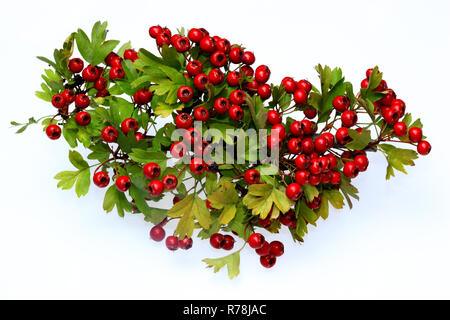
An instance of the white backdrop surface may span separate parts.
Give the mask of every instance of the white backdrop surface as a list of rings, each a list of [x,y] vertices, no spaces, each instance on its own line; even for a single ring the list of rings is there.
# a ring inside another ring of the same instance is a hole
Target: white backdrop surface
[[[218,299],[409,298],[450,298],[450,230],[448,148],[450,49],[450,2],[446,1],[200,1],[80,1],[74,2],[52,1],[9,1],[1,5],[0,20],[2,74],[0,78],[1,104],[0,130],[2,139],[0,151],[0,298],[55,298]],[[302,246],[294,245],[287,234],[281,235],[287,249],[272,270],[266,270],[259,265],[258,257],[248,248],[241,254],[241,275],[233,281],[228,280],[225,270],[217,274],[204,268],[201,258],[222,256],[225,252],[213,250],[206,241],[193,240],[195,247],[187,252],[168,252],[164,245],[150,241],[148,235],[150,226],[139,216],[118,217],[115,213],[105,214],[101,207],[104,191],[93,187],[86,197],[77,199],[73,191],[58,191],[53,176],[59,171],[71,169],[63,139],[53,143],[42,133],[40,126],[31,127],[23,135],[15,135],[8,122],[12,120],[25,120],[29,117],[50,114],[53,108],[33,95],[40,85],[40,73],[46,65],[34,58],[38,55],[51,56],[53,49],[78,27],[89,29],[96,20],[109,20],[109,37],[125,41],[131,40],[135,48],[145,47],[155,51],[154,44],[147,32],[149,25],[159,24],[171,27],[203,27],[236,43],[242,43],[255,52],[258,64],[269,64],[274,82],[286,75],[317,81],[313,67],[318,63],[342,67],[347,79],[358,85],[367,67],[379,65],[388,83],[406,103],[408,111],[421,118],[434,149],[428,157],[418,159],[407,175],[399,174],[388,183],[384,179],[386,162],[381,155],[370,155],[370,170],[354,181],[361,193],[361,201],[351,210],[332,211],[328,220],[311,229]]]

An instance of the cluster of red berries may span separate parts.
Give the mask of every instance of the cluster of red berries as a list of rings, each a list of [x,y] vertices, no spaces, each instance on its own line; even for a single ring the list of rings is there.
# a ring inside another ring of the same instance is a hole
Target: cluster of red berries
[[[192,238],[185,237],[181,240],[178,239],[178,237],[172,235],[167,237],[165,241],[166,246],[169,250],[174,251],[179,248],[183,250],[187,250],[193,247],[193,242]],[[166,219],[159,224],[154,226],[150,231],[150,238],[156,242],[160,242],[164,239],[166,235],[165,231],[163,227],[167,221]]]
[[[261,265],[267,268],[270,268],[274,266],[278,257],[282,256],[284,253],[284,245],[279,241],[273,241],[269,243],[265,240],[264,236],[259,233],[253,233],[248,239],[248,243],[251,248],[255,249],[256,254],[260,256],[260,261]]]

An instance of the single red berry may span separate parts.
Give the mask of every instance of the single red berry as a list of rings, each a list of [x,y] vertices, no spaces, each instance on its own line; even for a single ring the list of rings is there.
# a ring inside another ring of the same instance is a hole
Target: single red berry
[[[240,105],[244,103],[246,95],[245,95],[244,91],[240,90],[235,90],[230,93],[229,100],[231,104]]]
[[[301,122],[299,121],[294,121],[290,126],[289,130],[292,135],[299,137],[303,136],[303,131],[301,126]]]
[[[173,199],[173,204],[175,204],[183,200],[177,196],[176,195]]]
[[[340,184],[341,180],[342,176],[341,178],[341,173],[337,171],[333,171],[331,174],[331,176],[330,183],[336,185]]]
[[[294,80],[294,79],[290,77],[286,77],[282,79],[281,83],[283,87],[284,87],[287,93],[293,93],[295,92],[297,88],[297,84]]]
[[[153,26],[149,28],[149,34],[152,38],[156,38],[159,34],[163,33],[163,29],[162,27],[158,25],[159,26]]]
[[[143,88],[138,90],[133,94],[134,102],[138,105],[143,105],[147,104],[152,100],[153,94],[148,88]]]
[[[310,173],[306,170],[300,170],[295,173],[295,182],[301,186],[308,184],[309,174]]]
[[[247,65],[243,65],[245,66],[240,67],[240,71],[246,76],[250,78],[253,77],[254,73],[254,72],[253,68]]]
[[[83,70],[82,75],[83,79],[87,82],[93,82],[97,80],[100,77],[100,73],[96,66],[88,66]]]
[[[311,83],[309,81],[305,80],[301,80],[297,82],[297,88],[303,89],[306,93],[309,93],[311,91],[312,87]]]
[[[280,220],[281,224],[282,224],[290,228],[296,228],[297,221],[295,213],[293,210],[289,210],[288,212],[283,215],[281,215]]]
[[[278,134],[276,135],[268,135],[267,140],[267,146],[270,150],[274,151],[280,149],[281,145],[282,147],[282,142]]]
[[[119,56],[114,52],[111,52],[106,56],[105,61],[105,62],[107,66],[112,66],[112,60],[117,57]]]
[[[209,72],[208,77],[209,81],[214,85],[218,85],[222,83],[224,81],[225,77],[224,73],[219,69],[213,69]]]
[[[344,145],[350,142],[352,139],[349,135],[348,130],[346,127],[342,127],[337,130],[335,135],[337,142],[343,145]]]
[[[171,155],[175,158],[181,158],[185,155],[187,150],[187,146],[182,142],[174,142],[171,146],[170,151]]]
[[[335,109],[340,112],[343,112],[347,110],[350,105],[350,101],[349,100],[346,96],[340,95],[338,96],[337,96],[333,99],[332,104]]]
[[[235,64],[238,64],[242,62],[242,59],[244,54],[243,50],[239,47],[234,47],[230,49],[229,56],[230,61]]]
[[[197,121],[199,121],[206,122],[209,118],[209,111],[204,107],[197,107],[194,111],[194,116]]]
[[[212,206],[210,201],[208,200],[206,200],[206,205],[209,210],[214,210],[216,209]]]
[[[301,121],[300,122],[300,126],[302,131],[304,135],[311,135],[316,131],[316,127],[315,122],[305,119]]]
[[[276,124],[281,123],[282,119],[281,115],[276,111],[272,110],[269,110],[267,113],[267,120],[271,125],[275,125]]]
[[[259,182],[260,180],[260,172],[255,169],[250,169],[246,171],[244,175],[244,178],[248,185],[249,184],[255,184]]]
[[[302,149],[302,140],[299,138],[292,138],[288,141],[287,148],[288,146],[288,151],[292,154],[297,154],[301,153]]]
[[[181,102],[186,103],[192,100],[194,92],[192,88],[188,86],[182,86],[178,89],[177,94],[178,99],[181,101]]]
[[[270,252],[270,246],[268,242],[266,241],[265,241],[261,248],[255,250],[256,253],[260,256],[267,256]]]
[[[185,52],[189,50],[191,45],[189,39],[186,37],[179,36],[181,37],[177,37],[175,41],[174,39],[174,43],[173,45],[176,51],[180,53],[181,53]]]
[[[112,67],[109,73],[109,79],[113,81],[117,79],[122,79],[125,77],[125,73],[123,69],[124,68],[118,67]]]
[[[76,123],[81,126],[87,126],[91,121],[91,117],[89,113],[84,111],[80,111],[82,112],[78,112],[75,117]]]
[[[153,227],[152,228],[150,231],[150,235],[151,239],[158,242],[162,241],[165,237],[165,231],[161,226],[157,225]]]
[[[302,189],[300,185],[296,183],[290,183],[286,189],[286,196],[290,199],[294,201],[298,200],[302,195],[303,193]]]
[[[176,176],[174,175],[169,175],[171,174],[167,175],[162,178],[162,182],[165,190],[172,190],[176,188],[178,183],[178,180]]]
[[[54,107],[59,109],[65,106],[66,104],[66,102],[63,95],[61,94],[55,94],[57,95],[53,95],[52,100],[52,104]]]
[[[309,168],[309,172],[313,175],[317,175],[321,173],[322,171],[322,167],[320,162],[318,158],[316,158],[311,160]]]
[[[391,106],[393,102],[396,98],[396,96],[395,92],[391,89],[387,89],[387,93],[385,94],[381,100],[382,105],[387,106]]]
[[[232,250],[234,246],[235,240],[232,236],[228,235],[224,235],[221,247],[225,250]]]
[[[221,51],[215,51],[210,57],[210,61],[213,66],[218,67],[222,67],[226,65],[227,61],[227,57],[225,53]]]
[[[201,73],[194,77],[194,81],[193,82],[196,89],[202,91],[206,90],[206,86],[210,83],[208,76],[205,74]]]
[[[311,201],[306,201],[306,204],[310,209],[315,210],[319,208],[321,204],[322,200],[320,193],[318,196],[314,197],[315,198]]]
[[[272,90],[268,84],[263,84],[259,86],[258,89],[257,94],[258,92],[258,96],[260,96],[262,100],[266,100],[269,99],[272,94]]]
[[[126,135],[132,130],[135,132],[139,129],[139,125],[137,121],[133,118],[128,118],[124,120],[123,120],[121,124],[121,128],[122,132]]]
[[[214,233],[210,238],[210,243],[212,247],[218,249],[222,248],[224,237],[223,235],[219,233]]]
[[[123,59],[120,56],[116,55],[115,56],[111,58],[111,67],[124,68],[122,67],[122,63]]]
[[[357,155],[354,159],[354,163],[355,163],[359,171],[362,172],[366,171],[367,168],[369,164],[368,158],[366,156],[362,155]]]
[[[379,92],[385,91],[388,87],[387,84],[385,80],[381,80],[379,85],[373,90]]]
[[[229,72],[226,78],[228,84],[233,87],[238,86],[240,81],[242,78],[242,74],[238,71],[233,71]]]
[[[349,178],[352,179],[356,177],[358,175],[359,171],[358,167],[354,161],[349,161],[345,163],[343,170],[344,175]]]
[[[66,105],[70,104],[75,101],[76,97],[76,96],[73,90],[67,89],[65,89],[61,94],[64,99]]]
[[[178,115],[177,116],[175,120],[175,124],[177,128],[182,129],[187,129],[191,127],[193,122],[193,120],[191,116],[187,113],[183,112]]]
[[[120,176],[116,179],[116,184],[115,182],[117,189],[121,192],[126,192],[131,186],[131,179],[127,176]]]
[[[278,124],[274,124],[271,129],[271,135],[278,135],[279,139],[282,140],[286,138],[286,130],[283,124],[281,123],[276,123]]]
[[[107,90],[101,90],[103,91],[99,91],[96,93],[96,97],[105,97],[110,95],[110,92]]]
[[[193,239],[186,236],[181,240],[180,239],[178,243],[180,248],[180,249],[184,250],[188,250],[188,249],[192,248],[193,244]]]
[[[271,223],[271,216],[272,208],[271,211],[266,218],[262,219],[261,217],[258,217],[258,223],[261,227],[266,228],[270,227]]]
[[[226,39],[222,39],[224,38],[216,40],[216,49],[223,52],[228,53],[230,52],[231,46],[230,42]]]
[[[406,135],[407,133],[407,127],[405,123],[403,122],[396,122],[398,123],[394,124],[393,131],[394,129],[394,134],[398,137],[402,137]]]
[[[294,93],[294,102],[298,105],[305,105],[307,101],[308,97],[308,95],[305,90],[301,89],[297,89]]]
[[[401,114],[395,108],[391,107],[383,107],[382,110],[382,115],[385,121],[390,124],[394,124],[397,123],[401,116]]]
[[[201,133],[197,128],[191,127],[186,130],[184,134],[184,140],[183,140],[187,145],[192,144],[193,144],[196,142],[202,141],[201,140]]]
[[[236,105],[232,105],[229,110],[229,115],[230,119],[235,120],[233,121],[238,121],[242,120],[243,116],[244,116],[244,112],[240,106]]]
[[[325,153],[328,149],[328,140],[323,136],[318,136],[314,141],[314,149],[317,153],[321,154]]]
[[[131,60],[133,63],[137,58],[138,60],[138,55],[136,51],[132,49],[126,49],[124,52],[124,59],[129,60]]]
[[[198,43],[203,39],[204,35],[200,30],[196,28],[193,28],[189,30],[188,34],[188,38],[193,42]]]
[[[428,141],[422,140],[424,141],[420,141],[417,146],[417,152],[422,155],[428,155],[430,153],[431,149],[431,145]]]
[[[101,188],[103,188],[107,186],[109,184],[110,180],[110,179],[107,173],[103,171],[98,171],[100,172],[95,173],[93,177],[93,181],[95,185]]]
[[[179,247],[179,241],[177,237],[175,236],[168,236],[166,239],[165,243],[167,248],[172,251],[174,251],[178,249]]]
[[[160,166],[156,163],[150,162],[152,163],[147,163],[143,168],[143,173],[146,178],[151,180],[155,179],[160,176],[161,170]]]
[[[418,127],[413,127],[409,129],[409,140],[412,142],[417,143],[421,141],[423,136],[422,131],[422,129]]]
[[[195,76],[203,72],[203,65],[200,61],[196,60],[193,60],[189,62],[186,67],[186,70],[190,76]]]
[[[303,138],[302,141],[302,152],[308,155],[312,154],[314,151],[314,144],[312,138]]]
[[[46,129],[46,133],[49,138],[53,140],[56,140],[60,138],[61,134],[61,129],[58,125],[54,124],[50,124]]]
[[[108,81],[103,77],[99,77],[94,83],[94,88],[100,91],[106,89],[108,84]]]
[[[362,80],[361,83],[361,88],[368,88],[369,82],[370,81],[366,78]]]
[[[327,140],[327,144],[328,148],[330,148],[334,146],[335,139],[334,135],[329,132],[326,132],[321,135]]]
[[[156,43],[158,47],[161,47],[165,45],[169,46],[171,43],[171,37],[164,33],[160,33],[162,34],[157,35],[156,39]]]
[[[206,169],[206,165],[204,161],[200,158],[198,158],[194,157],[191,161],[189,166],[190,170],[193,174],[198,175],[202,174]]]
[[[90,98],[86,95],[84,94],[79,94],[76,96],[75,103],[76,107],[80,109],[83,109],[89,106],[90,102]]]
[[[154,180],[149,183],[147,188],[149,193],[152,197],[156,197],[160,196],[163,192],[164,190],[164,186],[162,182],[158,180]]]
[[[222,114],[227,113],[230,107],[230,104],[228,100],[228,99],[221,97],[222,98],[217,98],[214,104],[214,109],[218,114]]]
[[[258,249],[262,247],[265,241],[264,236],[259,233],[254,233],[248,238],[248,242],[251,248],[256,249]]]
[[[331,170],[337,167],[338,163],[337,158],[335,155],[330,153],[331,154],[325,155],[328,157],[329,161],[329,169]]]
[[[272,241],[269,246],[270,246],[270,253],[275,256],[278,257],[282,256],[284,252],[284,244],[279,241]]]
[[[348,110],[343,112],[341,118],[342,126],[346,127],[350,127],[354,126],[357,122],[358,118],[356,113],[353,111]]]
[[[270,254],[269,255],[263,256],[260,257],[260,262],[262,266],[266,268],[270,268],[274,266],[276,262],[276,257]]]
[[[69,70],[73,73],[78,73],[82,71],[84,67],[84,65],[83,61],[79,58],[74,58],[69,61]]]
[[[268,67],[264,65],[261,65],[257,67],[255,71],[255,79],[258,83],[263,84],[267,82],[269,80],[271,72],[269,68]]]
[[[306,118],[307,117],[309,119],[314,119],[317,115],[317,111],[316,109],[313,109],[309,110],[305,110],[303,111]]]
[[[144,134],[140,132],[136,132],[135,134],[135,138],[137,142],[142,140],[145,139],[145,135]]]
[[[393,111],[398,113],[400,118],[404,116],[406,109],[406,105],[404,101],[400,99],[396,99],[392,101],[391,106],[391,107]]]
[[[215,41],[212,37],[208,36],[204,36],[200,42],[200,47],[202,51],[209,53],[213,53],[216,49]]]
[[[297,156],[295,160],[295,164],[298,169],[307,169],[309,166],[310,161],[307,155],[303,154],[301,154]]]
[[[253,53],[249,51],[245,51],[242,56],[242,62],[247,65],[252,65],[255,61],[255,57]]]
[[[117,140],[118,134],[117,130],[113,127],[111,126],[107,126],[101,131],[101,135],[103,140],[108,143],[116,142]]]

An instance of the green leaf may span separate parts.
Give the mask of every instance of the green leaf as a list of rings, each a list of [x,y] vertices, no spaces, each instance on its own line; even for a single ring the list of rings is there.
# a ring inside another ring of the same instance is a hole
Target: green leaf
[[[379,146],[385,153],[386,158],[388,162],[386,180],[389,180],[391,176],[395,176],[393,168],[406,174],[407,173],[404,167],[404,165],[414,166],[414,160],[418,158],[418,155],[416,151],[410,149],[406,149],[398,148],[392,145],[388,144],[380,144]]]
[[[350,209],[353,207],[350,197],[355,198],[353,199],[359,200],[358,191],[359,190],[350,183],[350,179],[344,176],[342,176],[340,187],[340,191],[341,190],[349,205]]]
[[[252,210],[252,215],[259,215],[263,219],[267,216],[274,205],[283,213],[287,212],[294,203],[292,200],[288,199],[283,189],[280,189],[280,187],[269,184],[254,184],[249,186],[247,195],[243,198],[243,203],[248,209]]]
[[[363,129],[361,133],[359,133],[355,130],[351,129],[348,130],[349,135],[352,139],[352,141],[346,144],[347,149],[358,150],[362,150],[367,147],[367,146],[371,140],[371,134],[370,130],[364,129]]]
[[[117,190],[117,188],[114,184],[110,186],[105,194],[103,205],[103,209],[107,212],[111,212],[115,206],[120,217],[124,217],[124,212],[131,212],[132,208],[132,204],[128,201],[124,193]]]
[[[306,185],[302,187],[303,191],[308,202],[314,201],[312,200],[318,196],[319,196],[319,192],[317,188],[316,187],[309,184],[306,184]]]
[[[322,197],[322,202],[324,202],[324,195],[326,199],[327,200],[328,200],[333,207],[337,209],[342,209],[344,206],[344,197],[339,190],[335,189],[330,189],[332,190],[323,190]]]
[[[84,196],[88,193],[90,185],[90,170],[88,169],[84,169],[80,171],[75,187],[75,191],[78,197]]]
[[[232,279],[238,275],[239,274],[240,256],[240,251],[238,251],[231,254],[221,258],[212,259],[208,258],[201,260],[206,263],[208,268],[214,268],[214,273],[216,273],[226,265],[227,266],[228,274],[229,278]]]
[[[77,169],[82,170],[89,167],[88,163],[85,161],[81,155],[81,154],[74,150],[70,151],[69,152],[69,159],[70,161]]]

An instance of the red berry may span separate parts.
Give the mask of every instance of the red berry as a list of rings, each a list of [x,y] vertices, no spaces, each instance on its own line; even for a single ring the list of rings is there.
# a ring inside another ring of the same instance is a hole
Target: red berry
[[[83,61],[79,58],[74,58],[69,61],[69,70],[73,73],[78,73],[82,71],[84,67],[84,65]]]
[[[183,141],[188,144],[192,144],[201,140],[201,134],[199,130],[197,128],[191,127],[186,130],[184,134],[184,139]]]
[[[188,38],[193,42],[198,43],[203,39],[204,35],[199,29],[193,28],[194,29],[190,29],[188,33]]]
[[[75,103],[76,107],[80,109],[83,109],[89,106],[90,102],[90,100],[88,96],[84,94],[79,94],[76,96]]]
[[[53,140],[59,139],[61,135],[61,129],[58,125],[54,124],[50,124],[46,129],[46,133],[49,138]]]
[[[312,87],[311,83],[309,81],[305,80],[301,80],[297,82],[297,88],[302,89],[307,93],[309,93],[311,91]]]
[[[140,132],[136,132],[135,134],[135,138],[137,142],[142,140],[145,139],[145,135],[144,134]]]
[[[328,141],[324,136],[320,136],[316,138],[314,142],[314,150],[320,154],[321,154],[325,153],[328,149]]]
[[[111,66],[112,66],[112,60],[117,57],[119,56],[116,53],[112,52],[110,52],[105,59],[105,61],[106,65]]]
[[[298,169],[307,169],[309,166],[310,161],[307,155],[303,154],[299,155],[298,155],[295,160],[295,165],[296,165]]]
[[[286,136],[286,131],[284,126],[282,123],[278,123],[278,124],[273,125],[271,129],[271,134],[274,135],[278,134],[279,139],[284,140]]]
[[[196,89],[202,91],[206,90],[206,86],[210,83],[208,76],[205,74],[201,73],[194,77],[194,81],[193,82]]]
[[[152,100],[153,94],[148,88],[143,88],[136,91],[133,96],[134,100],[137,105],[143,105],[147,104]]]
[[[305,119],[301,121],[300,122],[300,126],[302,131],[304,135],[312,135],[315,131],[316,129],[315,122]]]
[[[331,174],[331,176],[330,183],[336,185],[340,184],[341,180],[341,173],[336,171],[333,171]]]
[[[255,184],[259,182],[260,180],[260,172],[255,169],[250,169],[246,171],[244,175],[244,178],[248,185],[249,184]]]
[[[308,184],[309,174],[310,173],[306,170],[300,170],[295,173],[295,182],[301,186]]]
[[[310,138],[304,138],[302,141],[302,152],[309,155],[310,154],[312,154],[314,150],[314,144],[312,139]]]
[[[352,140],[350,136],[349,137],[348,129],[345,127],[341,127],[336,131],[336,135],[335,135],[337,142],[343,145],[347,144],[348,143]]]
[[[174,251],[178,249],[179,247],[179,241],[177,237],[175,236],[168,236],[166,239],[165,243],[167,248],[172,251]]]
[[[192,173],[196,175],[199,175],[203,173],[206,169],[206,165],[204,161],[200,158],[196,158],[194,157],[191,161],[189,167]]]
[[[127,176],[119,176],[116,180],[116,186],[118,190],[122,192],[126,192],[131,186],[131,179]]]
[[[341,118],[342,126],[346,127],[350,127],[354,126],[357,122],[358,118],[356,113],[353,111],[352,111],[346,110],[348,111],[343,112]]]
[[[208,77],[209,81],[214,85],[218,85],[222,83],[224,81],[225,77],[224,73],[219,69],[213,69],[209,72]]]
[[[367,79],[363,79],[361,82],[361,88],[368,88],[369,82],[369,80]]]
[[[162,182],[158,180],[154,180],[149,183],[147,188],[149,193],[152,197],[156,197],[160,196],[163,192],[164,190],[164,186]]]
[[[283,87],[284,87],[287,93],[293,93],[295,92],[297,88],[297,84],[294,80],[294,79],[290,77],[286,77],[282,79],[281,83]]]
[[[349,178],[352,179],[356,177],[358,175],[359,171],[358,167],[354,161],[350,161],[345,163],[343,170],[344,175]]]
[[[270,246],[268,242],[266,241],[265,241],[262,247],[254,251],[260,256],[267,256],[270,252]]]
[[[120,67],[112,67],[109,73],[109,79],[113,81],[117,79],[122,79],[125,77],[125,73],[123,69]]]
[[[135,132],[138,130],[139,126],[137,121],[133,118],[128,118],[124,120],[123,121],[121,124],[121,128],[122,132],[126,135],[132,130]]]
[[[335,109],[340,112],[343,112],[347,110],[350,105],[350,101],[349,100],[346,96],[340,95],[338,96],[337,96],[333,99],[332,104]]]
[[[57,94],[52,97],[52,104],[54,107],[59,109],[65,106],[66,104],[66,102],[62,94]]]
[[[218,249],[222,248],[224,237],[223,235],[219,233],[214,233],[210,238],[210,243],[212,247]]]
[[[179,88],[177,92],[177,96],[180,101],[184,103],[186,103],[192,100],[194,92],[192,88],[188,86],[183,86]]]
[[[288,151],[292,154],[299,154],[302,150],[302,140],[299,138],[292,138],[288,141],[287,148],[288,146]]]
[[[284,252],[284,244],[279,241],[272,241],[269,246],[270,246],[270,253],[275,256],[278,257],[282,256]]]
[[[242,56],[242,62],[247,65],[252,65],[255,61],[255,57],[253,53],[249,51],[245,51]]]
[[[132,49],[128,49],[124,51],[124,59],[129,60],[131,60],[133,63],[137,58],[138,60],[138,55],[136,51]]]
[[[230,86],[235,87],[233,86],[238,86],[240,81],[242,78],[242,74],[238,71],[232,71],[230,72],[229,72],[226,79],[227,79],[227,82]]]
[[[305,90],[301,89],[297,89],[294,93],[294,102],[298,105],[305,105],[307,101],[308,97],[308,95]]]
[[[70,104],[75,101],[76,97],[75,92],[69,89],[65,89],[61,94],[64,99],[64,100],[66,104]]]
[[[261,65],[257,67],[255,71],[255,79],[258,83],[263,84],[267,82],[270,77],[271,72],[269,68],[268,67],[264,65]]]
[[[406,109],[406,105],[403,100],[399,99],[396,99],[392,101],[391,106],[392,109],[399,114],[399,117],[403,117],[403,116],[405,113]]]
[[[173,198],[173,204],[175,204],[181,201],[182,201],[182,199],[176,196]]]
[[[210,61],[213,66],[218,67],[222,67],[226,65],[227,61],[227,57],[225,53],[221,51],[215,51],[210,57]]]
[[[160,175],[161,171],[160,167],[157,163],[153,163],[147,163],[143,168],[143,173],[146,178],[151,180],[155,179]]]
[[[122,63],[123,59],[120,56],[116,55],[111,59],[111,67],[123,68],[122,67]]]
[[[228,100],[228,99],[222,97],[217,99],[216,100],[214,104],[214,109],[218,114],[222,114],[227,113],[230,107],[230,104]]]
[[[303,131],[301,127],[301,122],[299,121],[294,121],[290,126],[290,128],[289,129],[291,134],[295,136],[300,137],[303,135]]]
[[[197,107],[194,111],[194,115],[195,119],[199,121],[206,122],[209,118],[209,111],[204,107]]]
[[[206,52],[211,53],[215,51],[216,50],[215,41],[212,37],[208,36],[205,36],[200,42],[200,46],[201,50]]]
[[[222,245],[221,244],[222,249],[227,250],[232,250],[234,246],[235,241],[233,237],[229,235],[225,235],[223,238]]]
[[[173,45],[176,51],[180,53],[182,53],[188,51],[190,48],[190,42],[188,38],[186,37],[178,36],[174,41]]]
[[[87,125],[91,122],[91,117],[89,113],[84,111],[83,111],[76,113],[75,119],[78,125],[82,126],[86,126]]]
[[[101,135],[103,140],[108,143],[116,142],[117,140],[118,134],[117,130],[113,127],[111,126],[107,126],[102,130]]]
[[[175,124],[177,128],[182,129],[187,129],[191,127],[193,122],[193,120],[191,116],[187,113],[183,112],[178,115],[177,116],[175,120]]]
[[[190,76],[195,76],[203,72],[203,65],[200,61],[196,60],[193,60],[189,62],[186,67],[186,70]]]
[[[172,190],[176,188],[178,183],[178,180],[176,176],[174,175],[167,175],[162,178],[162,182],[165,190]]]
[[[156,38],[159,34],[163,33],[163,29],[162,27],[158,25],[159,26],[153,26],[149,28],[149,34],[152,38]]]
[[[271,150],[273,151],[278,149],[281,147],[282,143],[279,136],[277,135],[268,135],[267,140],[267,147]]]
[[[191,248],[192,248],[193,244],[193,239],[186,236],[181,240],[179,240],[178,245],[179,243],[179,248],[183,250],[187,250]]]
[[[305,116],[309,119],[314,119],[317,115],[317,110],[313,109],[309,110],[305,110],[303,111]]]
[[[262,227],[264,228],[268,228],[271,224],[271,216],[272,208],[271,211],[266,218],[262,219],[260,218],[262,217],[258,217],[258,224]]]
[[[229,100],[231,104],[240,105],[244,102],[245,98],[245,93],[241,90],[235,90],[230,93]]]
[[[156,39],[156,43],[158,47],[162,47],[164,44],[168,46],[171,44],[171,37],[164,33],[160,33],[162,34],[157,35]]]
[[[390,124],[394,124],[398,122],[398,121],[401,116],[401,114],[396,110],[392,107],[383,107],[382,110],[382,115],[385,121]]]
[[[288,212],[283,215],[281,215],[280,220],[281,224],[282,224],[289,227],[290,228],[296,228],[297,221],[295,213],[293,210],[289,210]]]
[[[263,256],[260,257],[260,262],[262,266],[266,268],[270,268],[274,266],[276,262],[276,257],[270,254],[269,255]]]
[[[150,231],[150,235],[151,239],[158,242],[162,241],[165,237],[165,231],[161,226],[157,225],[153,227],[152,228]]]
[[[286,196],[290,199],[294,201],[298,200],[302,195],[303,193],[302,189],[300,185],[296,183],[290,183],[286,189]]]
[[[252,76],[253,78],[254,72],[253,68],[247,65],[243,65],[245,66],[240,67],[240,71],[246,76],[251,78]]]
[[[270,124],[274,125],[280,123],[281,123],[282,119],[281,115],[276,111],[272,110],[269,110],[267,113],[267,120]]]
[[[322,199],[320,193],[317,197],[313,197],[315,198],[311,201],[307,201],[306,204],[310,209],[315,210],[319,208],[321,204]]]
[[[362,172],[366,171],[367,168],[369,164],[369,162],[366,156],[362,155],[357,155],[354,160],[354,162],[356,165],[359,171]]]
[[[422,129],[418,127],[413,127],[409,129],[409,139],[412,143],[413,142],[417,143],[421,141],[423,136],[422,131]]]
[[[385,80],[381,80],[379,85],[373,90],[379,92],[385,91],[388,87],[387,86],[387,84]]]
[[[229,110],[229,115],[232,120],[239,121],[243,119],[244,113],[241,107],[237,105],[232,105]]]
[[[327,157],[329,160],[329,169],[331,170],[337,167],[338,164],[337,159],[335,155],[330,153],[330,154],[327,155]]]
[[[248,238],[248,242],[251,248],[256,249],[258,249],[262,247],[265,241],[264,236],[259,233],[254,233]]]
[[[110,179],[107,173],[103,171],[98,171],[100,172],[95,173],[93,177],[93,181],[95,185],[101,188],[103,188],[107,186],[109,184],[110,180]]]
[[[185,155],[187,150],[187,146],[182,142],[176,142],[172,144],[170,150],[171,155],[175,158],[181,158]]]
[[[223,52],[228,53],[230,52],[231,46],[230,42],[226,39],[219,39],[217,40],[216,41],[216,49]]]
[[[395,92],[391,89],[386,90],[388,91],[383,97],[380,101],[385,106],[391,106],[393,102],[396,98],[396,96]]]
[[[429,142],[424,140],[422,141],[420,141],[417,146],[417,152],[422,155],[427,155],[429,154],[431,150],[431,146]]]
[[[229,54],[229,58],[232,63],[238,64],[242,62],[243,54],[244,56],[243,50],[239,47],[233,47],[235,48],[231,48]]]
[[[262,98],[260,99],[265,100],[269,98],[270,98],[271,94],[271,89],[270,85],[266,84],[263,84],[258,87],[257,94]]]
[[[311,174],[316,175],[320,174],[322,171],[322,167],[320,162],[318,158],[314,158],[316,159],[312,159],[310,163],[309,170]]]

